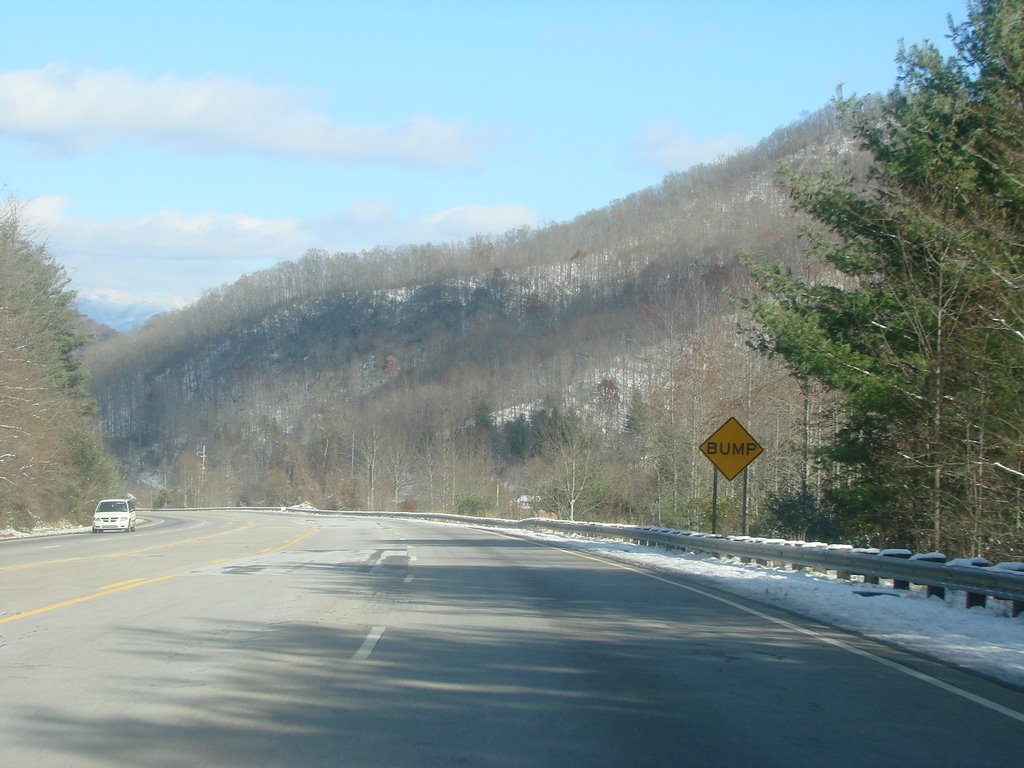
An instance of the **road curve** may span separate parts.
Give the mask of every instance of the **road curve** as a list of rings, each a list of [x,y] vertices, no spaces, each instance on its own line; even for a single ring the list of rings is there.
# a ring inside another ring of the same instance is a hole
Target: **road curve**
[[[486,529],[405,520],[227,512],[153,514],[134,534],[77,535],[0,544],[0,765],[9,766],[590,766],[906,766],[1017,762],[1024,719],[1024,693],[689,583]]]

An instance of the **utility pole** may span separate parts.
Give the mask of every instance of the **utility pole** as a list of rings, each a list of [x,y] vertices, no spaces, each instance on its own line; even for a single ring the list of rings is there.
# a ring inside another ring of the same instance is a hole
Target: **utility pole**
[[[206,464],[207,454],[205,445],[195,453],[201,460],[200,494],[199,492],[200,499],[197,500],[197,503],[203,503],[205,483]]]

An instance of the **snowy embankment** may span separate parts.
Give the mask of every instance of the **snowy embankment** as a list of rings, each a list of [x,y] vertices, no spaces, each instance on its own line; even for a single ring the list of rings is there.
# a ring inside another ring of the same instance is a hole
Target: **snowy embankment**
[[[9,527],[0,529],[0,541],[7,539],[36,538],[47,536],[53,536],[74,533],[82,533],[91,531],[91,526],[77,526],[68,525],[60,527],[40,527],[30,531],[22,531]]]
[[[1008,602],[989,600],[986,607],[966,609],[964,594],[950,592],[946,599],[927,598],[923,589],[897,590],[841,580],[826,574],[745,564],[734,558],[720,559],[612,541],[517,530],[516,534],[594,553],[640,567],[685,575],[712,587],[805,616],[1024,688],[1024,613],[1013,619]]]

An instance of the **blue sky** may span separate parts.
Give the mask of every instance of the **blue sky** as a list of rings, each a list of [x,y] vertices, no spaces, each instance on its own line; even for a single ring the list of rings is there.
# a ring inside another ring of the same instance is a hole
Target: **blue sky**
[[[623,0],[619,2],[313,2],[51,2],[40,0],[5,7],[0,32],[0,189],[23,206],[21,217],[67,269],[74,288],[86,295],[177,302],[315,248],[350,252],[379,245],[446,241],[569,219],[658,182],[668,173],[715,160],[826,104],[841,83],[846,94],[888,91],[895,83],[897,43],[930,40],[949,54],[946,15],[963,22],[967,0],[717,0]]]

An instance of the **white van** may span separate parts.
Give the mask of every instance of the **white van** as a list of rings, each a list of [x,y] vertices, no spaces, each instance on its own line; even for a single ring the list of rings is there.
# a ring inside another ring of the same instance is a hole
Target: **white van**
[[[94,512],[92,527],[92,532],[97,533],[105,531],[117,531],[130,532],[135,530],[137,517],[135,509],[135,498],[130,497],[118,499],[104,499],[99,502]]]

